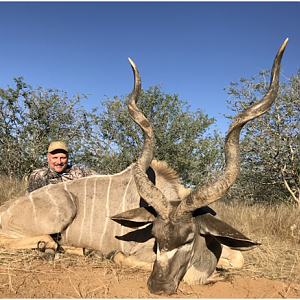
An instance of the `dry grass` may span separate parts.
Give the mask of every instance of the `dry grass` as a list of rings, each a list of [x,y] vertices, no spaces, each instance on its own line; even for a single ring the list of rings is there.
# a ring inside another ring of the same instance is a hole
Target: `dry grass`
[[[145,272],[134,269],[123,268],[109,260],[96,257],[87,257],[68,254],[57,254],[54,261],[45,260],[43,253],[36,250],[10,250],[0,249],[0,295],[5,298],[104,298],[108,298],[104,295],[111,293],[110,290],[115,285],[119,286],[119,282],[125,280],[134,282],[142,277]]]
[[[143,273],[147,273],[146,271],[140,270],[133,268],[123,268],[112,261],[108,259],[90,256],[80,256],[73,254],[61,253],[57,253],[53,261],[45,259],[44,253],[37,250],[31,249],[22,250],[8,249],[0,249],[0,263],[1,267],[10,267],[20,265],[24,266],[24,269],[29,268],[31,265],[36,263],[37,261],[43,264],[52,264],[63,268],[67,268],[71,267],[76,269],[81,267],[90,266],[94,268],[98,268],[106,270],[106,272],[112,272],[117,269],[120,276],[134,276]]]
[[[261,277],[291,282],[300,283],[300,222],[299,215],[300,209],[283,205],[274,207],[257,205],[252,206],[238,205],[231,206],[220,202],[217,202],[211,206],[217,211],[221,218],[234,227],[253,240],[259,241],[262,245],[251,251],[244,252],[245,262],[243,269],[238,271],[239,274],[250,277]]]
[[[0,188],[0,204],[1,204],[13,198],[19,197],[25,194],[27,187],[27,182],[18,179],[10,178],[0,175],[0,183],[1,181]]]

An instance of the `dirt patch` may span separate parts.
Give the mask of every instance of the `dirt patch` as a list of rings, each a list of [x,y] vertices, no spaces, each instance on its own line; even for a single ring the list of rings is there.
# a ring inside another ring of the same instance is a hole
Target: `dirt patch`
[[[183,283],[180,283],[177,293],[171,296],[164,294],[159,296],[150,294],[147,287],[148,272],[131,269],[131,270],[122,268],[111,262],[106,260],[73,257],[58,259],[53,262],[45,261],[41,256],[36,255],[33,259],[29,251],[15,254],[7,253],[0,257],[1,264],[0,269],[0,297],[3,298],[300,298],[300,285],[297,284],[271,280],[263,278],[242,278],[236,271],[234,275],[229,273],[229,279],[204,286],[197,285],[189,286]]]

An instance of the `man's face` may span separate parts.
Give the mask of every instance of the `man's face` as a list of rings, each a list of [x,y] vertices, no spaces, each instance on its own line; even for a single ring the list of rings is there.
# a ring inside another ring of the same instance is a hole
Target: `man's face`
[[[58,150],[56,151],[51,152],[53,153],[47,153],[47,158],[49,165],[49,167],[53,170],[57,172],[61,172],[67,167],[68,159],[68,154],[62,151]]]

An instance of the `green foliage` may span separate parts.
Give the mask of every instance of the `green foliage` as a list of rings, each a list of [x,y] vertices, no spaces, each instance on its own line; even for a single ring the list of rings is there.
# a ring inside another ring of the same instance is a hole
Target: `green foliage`
[[[65,93],[58,90],[46,89],[39,87],[35,90],[30,86],[25,84],[22,77],[19,78],[14,78],[15,83],[15,87],[9,87],[5,90],[0,88],[0,167],[1,173],[10,177],[22,178],[27,176],[32,170],[45,164],[45,156],[49,143],[54,140],[60,139],[65,141],[70,149],[72,154],[80,150],[81,140],[85,138],[89,125],[85,111],[79,104],[80,100],[87,97],[75,95],[73,99],[69,99]]]
[[[255,120],[245,126],[245,133],[241,145],[241,152],[243,160],[242,169],[242,173],[235,187],[241,194],[249,196],[254,202],[263,201],[289,199],[299,204],[300,194],[300,138],[299,134],[300,126],[299,120],[300,110],[299,84],[300,82],[300,70],[298,69],[296,74],[291,76],[281,83],[277,99],[270,110],[266,114]],[[242,110],[263,97],[267,91],[269,85],[267,81],[270,75],[270,71],[264,71],[259,74],[259,78],[251,77],[251,79],[241,79],[239,83],[233,83],[227,88],[228,94],[232,97],[228,100],[229,108],[236,112]]]
[[[162,93],[160,86],[152,86],[147,91],[142,91],[141,96],[137,104],[152,124],[156,139],[156,145],[155,158],[159,160],[164,160],[179,173],[184,183],[190,186],[206,181],[215,169],[215,164],[220,154],[219,142],[220,138],[216,130],[212,136],[208,133],[209,127],[216,121],[212,118],[208,118],[200,109],[195,112],[190,112],[186,102],[179,100],[178,95],[173,95]],[[141,131],[134,122],[130,119],[127,107],[128,95],[120,97],[120,99],[116,96],[113,100],[108,98],[100,103],[104,109],[95,122],[98,125],[94,129],[93,139],[90,140],[84,156],[88,161],[89,165],[93,165],[97,169],[99,165],[105,166],[105,169],[112,173],[120,171],[136,160],[141,149],[142,145],[142,138]],[[98,152],[97,149],[103,149]],[[92,152],[97,155],[92,155]]]
[[[142,145],[142,138],[141,131],[134,122],[130,119],[127,107],[128,95],[112,100],[108,98],[101,102],[101,107],[88,112],[80,105],[80,101],[88,97],[75,95],[72,99],[68,98],[66,93],[55,89],[33,88],[23,82],[23,78],[14,78],[15,86],[0,90],[0,173],[9,177],[26,178],[33,169],[46,165],[45,155],[50,142],[54,140],[62,140],[66,142],[71,154],[71,162],[76,165],[83,165],[102,173],[115,173],[120,171],[136,160]],[[205,182],[218,171],[220,151],[219,143],[220,137],[216,130],[213,136],[209,133],[209,127],[215,122],[200,110],[194,112],[190,112],[186,102],[179,100],[178,95],[164,94],[157,85],[142,92],[138,105],[151,122],[156,136],[156,159],[167,161],[180,175],[185,184],[191,186]]]

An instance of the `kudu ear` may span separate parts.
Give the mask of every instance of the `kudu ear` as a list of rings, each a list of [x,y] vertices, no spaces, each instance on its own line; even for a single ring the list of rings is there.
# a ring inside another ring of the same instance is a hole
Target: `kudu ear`
[[[237,230],[228,224],[221,220],[216,218],[209,213],[203,215],[195,217],[196,222],[198,231],[199,234],[206,235],[210,235],[214,237],[219,243],[227,246],[235,250],[249,250],[259,245],[261,243],[252,241]]]
[[[124,226],[132,228],[136,228],[153,222],[156,216],[156,214],[153,208],[151,207],[139,207],[141,208],[132,209],[116,215],[115,216],[111,216],[110,219]]]

